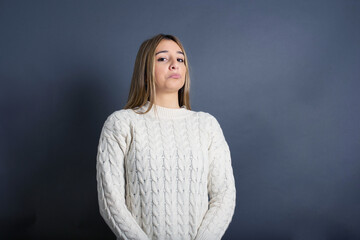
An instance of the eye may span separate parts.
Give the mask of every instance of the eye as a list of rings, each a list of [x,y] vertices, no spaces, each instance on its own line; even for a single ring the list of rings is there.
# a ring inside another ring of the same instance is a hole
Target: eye
[[[177,60],[180,62],[184,62],[184,59],[178,58]]]
[[[158,58],[160,59],[156,60],[160,62],[165,60],[165,58]]]

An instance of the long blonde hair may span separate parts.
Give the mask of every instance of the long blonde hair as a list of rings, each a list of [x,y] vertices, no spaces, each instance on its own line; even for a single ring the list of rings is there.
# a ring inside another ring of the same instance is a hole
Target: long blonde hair
[[[139,108],[145,105],[148,100],[150,103],[148,109],[142,113],[146,113],[150,110],[154,103],[156,95],[155,86],[155,59],[155,50],[161,40],[165,39],[174,41],[180,48],[184,54],[184,65],[186,66],[186,70],[184,86],[178,91],[178,97],[179,107],[184,105],[187,109],[191,110],[189,94],[190,94],[190,87],[189,66],[187,56],[184,48],[180,41],[176,36],[165,34],[158,34],[151,38],[144,41],[141,45],[138,51],[135,62],[134,67],[128,99],[124,109],[128,109]]]

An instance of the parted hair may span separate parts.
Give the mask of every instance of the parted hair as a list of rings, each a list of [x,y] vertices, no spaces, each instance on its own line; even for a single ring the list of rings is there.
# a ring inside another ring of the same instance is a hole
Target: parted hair
[[[185,81],[183,87],[178,92],[178,100],[179,106],[185,105],[187,109],[191,110],[189,93],[190,95],[190,87],[189,66],[187,56],[184,48],[179,39],[175,36],[167,34],[158,34],[153,37],[144,41],[141,45],[138,51],[135,62],[134,67],[128,99],[124,109],[128,109],[139,108],[145,105],[148,100],[150,102],[149,107],[145,112],[139,112],[139,114],[146,113],[150,110],[154,103],[156,95],[155,87],[155,51],[160,41],[164,39],[173,41],[178,44],[178,45],[184,54],[184,64],[186,68]]]

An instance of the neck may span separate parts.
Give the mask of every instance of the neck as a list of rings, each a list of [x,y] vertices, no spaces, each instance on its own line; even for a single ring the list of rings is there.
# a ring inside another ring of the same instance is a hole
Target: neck
[[[161,94],[157,93],[156,98],[154,101],[154,105],[155,103],[158,107],[159,106],[167,108],[178,109],[180,108],[178,101],[178,92],[174,93],[168,94]]]

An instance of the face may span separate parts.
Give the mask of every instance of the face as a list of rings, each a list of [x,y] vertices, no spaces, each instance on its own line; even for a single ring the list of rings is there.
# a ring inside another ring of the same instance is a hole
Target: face
[[[162,39],[158,45],[155,51],[155,81],[156,89],[157,93],[170,92],[176,92],[181,89],[185,82],[186,67],[184,63],[184,57],[183,53],[181,49],[177,44],[177,43],[171,40]]]

